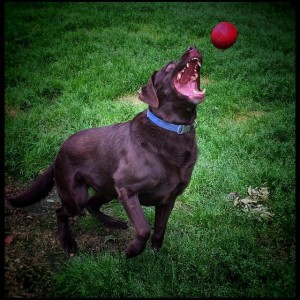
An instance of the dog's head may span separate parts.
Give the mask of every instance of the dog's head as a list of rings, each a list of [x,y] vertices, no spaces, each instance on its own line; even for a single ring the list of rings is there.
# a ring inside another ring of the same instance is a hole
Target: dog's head
[[[148,83],[140,90],[139,99],[148,104],[153,108],[157,108],[166,102],[171,101],[181,102],[181,104],[187,104],[196,105],[202,102],[205,97],[205,88],[202,92],[200,88],[200,69],[202,62],[202,55],[196,47],[189,47],[177,63],[172,61],[170,62],[159,71],[155,71],[152,75]]]

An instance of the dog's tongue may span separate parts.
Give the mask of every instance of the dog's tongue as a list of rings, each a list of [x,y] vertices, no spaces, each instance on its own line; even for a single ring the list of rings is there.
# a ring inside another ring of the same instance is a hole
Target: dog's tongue
[[[178,92],[190,98],[197,98],[202,99],[206,96],[205,95],[206,90],[201,91],[198,87],[196,81],[198,79],[195,79],[195,81],[188,81],[187,83],[183,84],[179,82],[175,81],[175,86]]]

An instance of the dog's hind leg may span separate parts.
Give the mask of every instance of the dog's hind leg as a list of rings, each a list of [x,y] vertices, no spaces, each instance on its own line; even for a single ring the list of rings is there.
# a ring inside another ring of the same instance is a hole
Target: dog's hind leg
[[[64,207],[61,207],[56,210],[58,225],[58,229],[59,239],[61,246],[64,250],[65,251],[69,253],[75,253],[77,250],[77,245],[75,240],[72,235],[69,224],[69,216],[65,211]]]
[[[61,199],[62,206],[56,210],[57,219],[58,225],[58,230],[59,240],[62,247],[65,251],[71,254],[77,252],[77,245],[75,240],[73,237],[69,224],[69,218],[78,215],[83,215],[83,211],[87,200],[87,187],[84,185],[79,185],[78,183],[76,187],[74,187],[75,183],[70,192],[64,189],[60,189],[57,185],[57,191]]]
[[[106,197],[99,194],[97,194],[90,199],[89,199],[88,203],[86,207],[88,210],[102,222],[104,226],[113,228],[122,229],[127,229],[128,225],[124,222],[108,215],[100,211],[100,207],[104,204],[112,200],[111,198]]]

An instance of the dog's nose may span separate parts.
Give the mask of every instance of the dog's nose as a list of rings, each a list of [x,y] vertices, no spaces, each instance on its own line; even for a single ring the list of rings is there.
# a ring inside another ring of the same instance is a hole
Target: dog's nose
[[[189,46],[188,51],[197,50],[197,48],[195,47],[190,47]]]

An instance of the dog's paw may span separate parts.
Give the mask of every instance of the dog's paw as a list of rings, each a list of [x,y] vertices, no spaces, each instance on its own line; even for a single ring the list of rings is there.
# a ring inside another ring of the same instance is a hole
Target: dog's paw
[[[160,249],[160,247],[156,247],[152,245],[151,247],[154,252],[158,252]]]
[[[162,239],[152,239],[152,243],[151,246],[153,250],[159,250],[161,248],[163,240],[162,242]]]
[[[64,239],[60,241],[61,245],[65,252],[66,252],[71,256],[73,256],[77,251],[77,244],[73,237],[68,236],[70,237],[65,237]]]
[[[146,246],[146,243],[141,243],[141,241],[137,241],[136,239],[129,244],[125,251],[125,254],[126,258],[132,258],[136,256],[137,256],[142,253]]]

